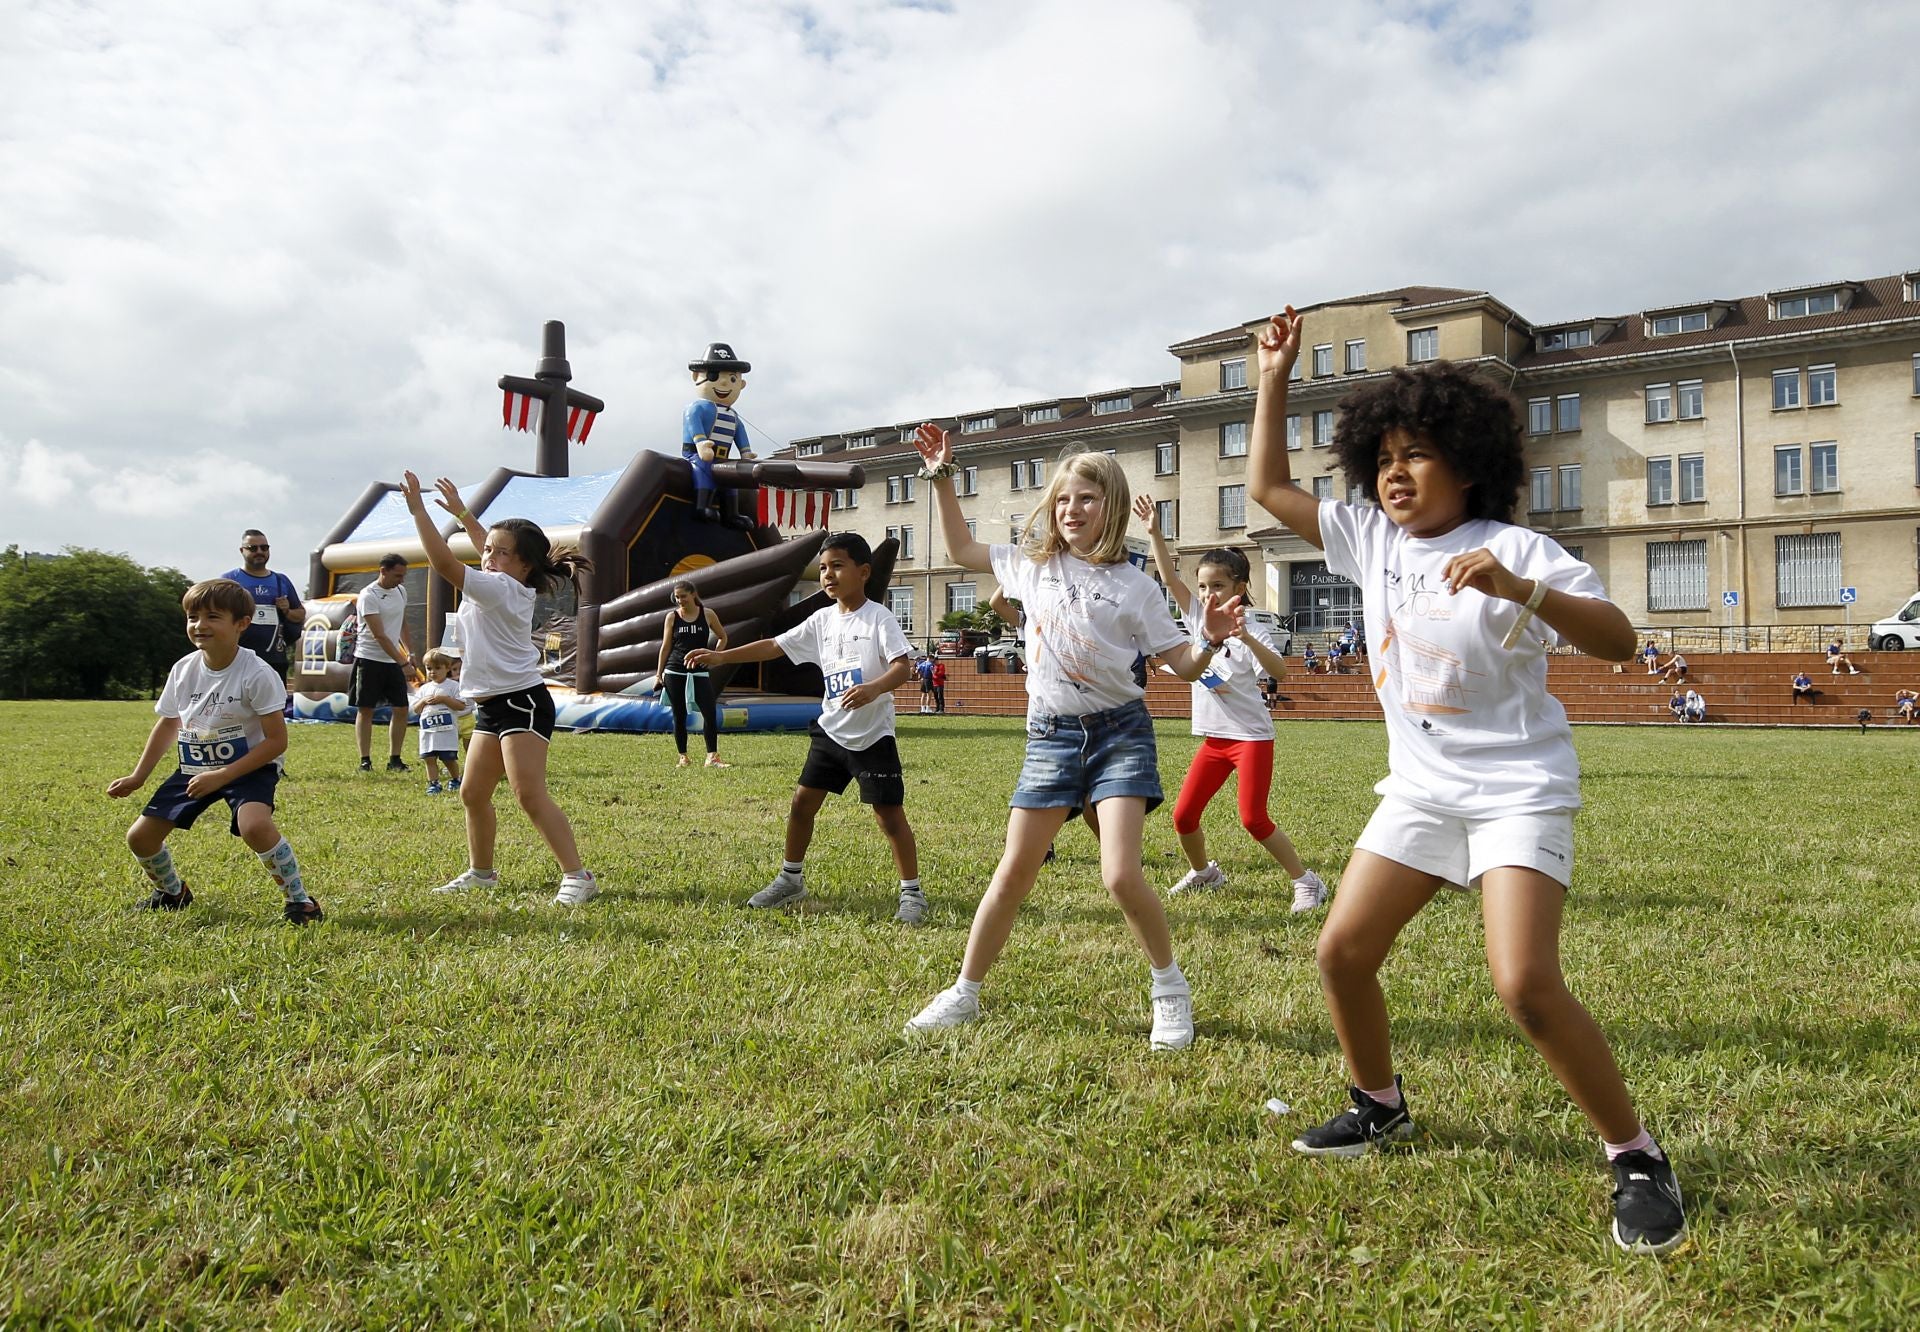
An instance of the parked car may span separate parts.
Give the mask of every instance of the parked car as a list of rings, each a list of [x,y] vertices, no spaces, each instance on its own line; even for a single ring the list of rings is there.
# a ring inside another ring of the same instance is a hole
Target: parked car
[[[962,657],[970,655],[978,648],[989,644],[991,640],[987,632],[976,630],[948,630],[941,633],[934,647],[934,655],[942,657]]]
[[[1871,650],[1898,651],[1908,648],[1920,648],[1920,592],[1916,592],[1894,614],[1871,625],[1868,632],[1868,644]]]

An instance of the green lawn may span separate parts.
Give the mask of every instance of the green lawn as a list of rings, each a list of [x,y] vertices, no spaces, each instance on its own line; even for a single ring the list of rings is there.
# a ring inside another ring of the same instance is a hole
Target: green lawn
[[[1920,1325],[1920,917],[1911,805],[1919,734],[1654,728],[1580,731],[1588,800],[1564,951],[1569,979],[1608,1031],[1649,1124],[1677,1159],[1694,1240],[1664,1261],[1620,1255],[1606,1236],[1608,1185],[1593,1136],[1491,994],[1473,899],[1447,894],[1410,927],[1385,976],[1411,1103],[1423,1130],[1412,1151],[1347,1163],[1297,1158],[1285,1137],[1340,1107],[1344,1079],[1311,962],[1317,917],[1290,917],[1287,887],[1216,800],[1207,825],[1232,883],[1169,912],[1195,996],[1200,1040],[1184,1054],[1149,1053],[1146,967],[1100,887],[1086,830],[1067,832],[985,994],[986,1020],[951,1039],[907,1045],[900,1024],[956,972],[968,920],[996,856],[1022,740],[1017,722],[903,717],[902,746],[933,921],[916,932],[892,926],[892,867],[869,815],[844,797],[822,812],[803,911],[750,917],[737,904],[770,875],[804,737],[729,737],[730,772],[675,771],[665,737],[561,737],[554,782],[608,895],[574,912],[548,906],[556,875],[523,818],[502,808],[502,891],[453,901],[426,891],[464,865],[458,800],[425,798],[416,779],[356,776],[350,727],[295,727],[280,816],[329,919],[295,932],[258,863],[213,814],[173,844],[198,900],[177,917],[133,912],[147,891],[120,838],[139,806],[101,794],[133,762],[151,715],[141,704],[0,704],[0,1007],[6,1064],[0,1083],[1,1324],[823,1326],[1891,1327]],[[1385,748],[1380,726],[1301,723],[1281,731],[1276,814],[1331,882],[1370,811]],[[1148,822],[1149,876],[1170,883],[1180,868],[1165,810]],[[1192,749],[1182,722],[1159,728],[1169,791]]]

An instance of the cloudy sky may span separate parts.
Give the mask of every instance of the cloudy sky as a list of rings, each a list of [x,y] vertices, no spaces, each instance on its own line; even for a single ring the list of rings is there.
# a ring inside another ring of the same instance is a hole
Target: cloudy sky
[[[741,409],[763,441],[1161,379],[1175,372],[1166,345],[1278,308],[1412,282],[1489,289],[1539,322],[1920,267],[1913,127],[1920,123],[1920,11],[1908,4],[1700,3],[1525,4],[1164,0],[729,0],[728,4],[237,0],[0,0],[0,545],[103,547],[202,576],[231,566],[241,527],[266,527],[280,567],[304,578],[306,552],[371,479],[531,465],[530,437],[499,430],[497,376],[531,371],[543,319],[565,319],[576,385],[610,404],[573,471],[604,470],[644,447],[677,449],[688,359],[722,338],[755,364]]]

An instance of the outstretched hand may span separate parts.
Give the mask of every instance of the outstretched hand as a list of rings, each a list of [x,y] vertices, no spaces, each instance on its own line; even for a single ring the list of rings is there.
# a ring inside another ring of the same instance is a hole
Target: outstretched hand
[[[914,444],[929,470],[952,461],[953,453],[951,438],[948,432],[934,423],[928,422],[918,427],[914,433]]]
[[[1272,316],[1256,340],[1259,370],[1263,374],[1274,373],[1285,376],[1296,362],[1300,350],[1302,337],[1302,318],[1289,303],[1283,313]]]
[[[1134,515],[1143,522],[1149,536],[1158,535],[1157,508],[1152,496],[1146,492],[1135,497],[1133,508]]]
[[[457,486],[449,478],[441,477],[436,480],[435,487],[438,492],[437,503],[448,512],[457,516],[467,509],[460,496]]]
[[[1244,626],[1245,614],[1242,597],[1234,596],[1221,603],[1216,603],[1213,594],[1209,593],[1203,596],[1201,608],[1201,626],[1203,637],[1210,642],[1225,642],[1228,638],[1238,635]]]
[[[423,512],[424,508],[420,480],[411,470],[403,471],[402,494],[409,512],[417,514]]]

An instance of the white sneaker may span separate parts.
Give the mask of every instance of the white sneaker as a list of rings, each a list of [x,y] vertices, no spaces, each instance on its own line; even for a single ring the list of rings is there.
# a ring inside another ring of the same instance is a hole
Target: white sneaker
[[[463,893],[475,888],[490,888],[499,886],[499,879],[497,873],[483,876],[470,868],[452,880],[434,889],[433,892],[440,894],[452,894]]]
[[[1215,861],[1210,861],[1203,869],[1190,870],[1175,884],[1169,889],[1169,895],[1177,895],[1188,891],[1223,887],[1227,881],[1227,877]]]
[[[751,908],[771,908],[797,902],[806,896],[806,890],[802,879],[790,876],[783,870],[765,887],[748,899],[747,906]]]
[[[907,925],[918,925],[924,920],[928,905],[923,892],[904,892],[900,895],[898,909],[894,918],[895,923]]]
[[[1195,1037],[1190,991],[1152,996],[1153,1022],[1149,1046],[1155,1050],[1176,1050],[1188,1047]]]
[[[1294,893],[1291,911],[1296,914],[1313,910],[1324,904],[1328,895],[1328,888],[1316,873],[1308,868],[1301,878],[1293,881]]]
[[[552,904],[571,907],[585,904],[600,895],[601,890],[596,879],[589,871],[581,871],[564,873],[559,888]]]
[[[938,994],[915,1016],[905,1024],[904,1033],[908,1035],[961,1026],[977,1020],[979,1016],[978,997],[964,994],[950,986]]]

